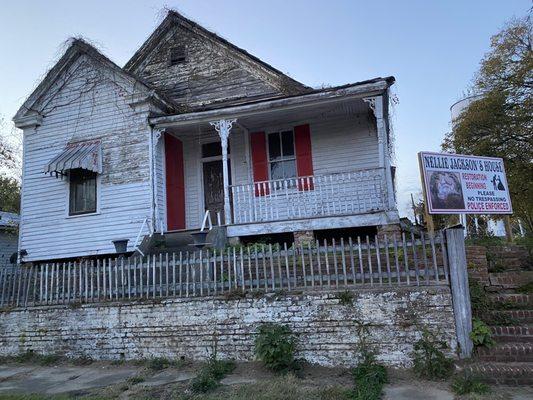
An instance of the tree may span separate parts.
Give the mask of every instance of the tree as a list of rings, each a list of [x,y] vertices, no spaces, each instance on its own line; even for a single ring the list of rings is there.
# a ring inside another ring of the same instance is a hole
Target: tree
[[[481,60],[480,68],[473,82],[472,92],[483,95],[467,108],[455,122],[453,130],[446,135],[442,146],[445,151],[478,155],[500,157],[504,159],[515,216],[521,219],[530,235],[533,231],[533,73],[532,28],[531,14],[521,19],[514,19],[507,23],[503,30],[491,38],[491,50]]]
[[[8,177],[0,176],[0,210],[2,211],[18,213],[20,212],[20,184],[16,179]]]
[[[19,132],[13,130],[9,133],[3,118],[0,115],[0,211],[16,212],[17,214],[20,210],[20,186],[19,182],[20,172],[20,153],[21,145]]]

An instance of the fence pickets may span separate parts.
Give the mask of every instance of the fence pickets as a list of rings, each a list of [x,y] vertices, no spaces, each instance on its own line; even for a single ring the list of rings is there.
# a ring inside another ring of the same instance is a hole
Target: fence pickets
[[[127,258],[119,257],[3,268],[0,272],[0,307],[25,307],[41,305],[89,303],[130,299],[150,299],[176,297],[214,296],[237,291],[261,291],[265,292],[323,289],[337,289],[355,287],[410,286],[448,284],[446,246],[443,235],[440,231],[435,237],[423,235],[419,238],[406,234],[377,237],[369,237],[336,241],[311,242],[297,246],[256,244],[250,247],[232,247],[224,250],[210,249],[169,254],[165,253]]]

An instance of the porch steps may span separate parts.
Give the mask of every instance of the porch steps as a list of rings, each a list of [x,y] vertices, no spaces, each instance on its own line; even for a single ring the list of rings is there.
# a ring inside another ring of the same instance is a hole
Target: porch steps
[[[480,377],[489,383],[503,385],[533,385],[533,363],[524,362],[476,362],[465,366],[464,369],[467,373]]]

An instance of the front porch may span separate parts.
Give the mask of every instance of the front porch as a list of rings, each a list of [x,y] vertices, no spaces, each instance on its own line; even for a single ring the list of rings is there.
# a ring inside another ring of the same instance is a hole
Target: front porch
[[[387,82],[380,81],[323,93],[306,95],[220,109],[153,119],[156,134],[169,138],[176,144],[160,150],[159,157],[166,157],[166,169],[156,181],[162,186],[156,189],[156,226],[162,226],[161,234],[167,231],[199,229],[205,212],[209,210],[214,222],[218,220],[225,226],[229,237],[289,232],[300,230],[331,229],[392,224],[399,220],[396,208],[389,147]],[[181,193],[169,190],[169,176],[173,179],[175,174],[167,169],[170,164],[181,171],[181,182],[174,183],[170,188],[181,187]],[[169,219],[176,207],[181,207],[182,220],[177,224]],[[181,151],[176,162],[169,163],[169,151],[176,152]],[[162,171],[165,163],[160,162]]]

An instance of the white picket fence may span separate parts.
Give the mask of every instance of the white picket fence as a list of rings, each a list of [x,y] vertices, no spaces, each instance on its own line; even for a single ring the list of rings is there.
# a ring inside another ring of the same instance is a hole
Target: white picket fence
[[[412,235],[368,237],[328,242],[314,242],[296,247],[284,245],[255,245],[251,247],[232,247],[222,251],[209,249],[195,252],[169,253],[127,258],[106,258],[70,262],[52,263],[7,268],[0,270],[0,307],[27,307],[44,305],[199,296],[216,296],[234,292],[257,291],[267,292],[322,289],[322,290],[363,287],[388,286],[448,285],[448,266],[445,241],[441,232],[434,237],[426,235],[416,238]]]

